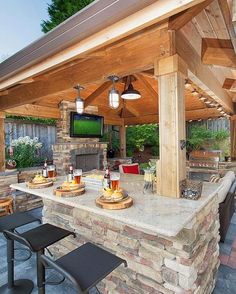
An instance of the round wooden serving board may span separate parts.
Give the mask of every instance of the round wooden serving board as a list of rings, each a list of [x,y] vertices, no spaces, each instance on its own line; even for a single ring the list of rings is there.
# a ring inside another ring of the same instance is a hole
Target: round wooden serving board
[[[34,183],[30,181],[31,182],[27,182],[26,184],[28,188],[33,189],[38,189],[45,188],[49,187],[53,185],[53,183],[54,182],[50,181],[43,183]]]
[[[95,201],[97,206],[104,209],[114,210],[118,210],[128,208],[132,206],[133,204],[133,199],[129,196],[125,198],[123,198],[125,199],[118,202],[113,202],[107,203],[109,202],[103,202],[101,198],[102,197],[97,198]]]
[[[60,187],[57,188],[53,190],[55,191],[53,191],[55,196],[60,197],[74,197],[82,195],[85,193],[85,187],[77,188],[79,189],[69,191],[69,190],[67,191],[60,189]]]

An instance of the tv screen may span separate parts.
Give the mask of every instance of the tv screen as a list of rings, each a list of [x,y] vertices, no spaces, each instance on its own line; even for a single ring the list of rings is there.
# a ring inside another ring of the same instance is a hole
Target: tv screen
[[[104,118],[101,116],[94,115],[88,114],[79,114],[75,112],[71,112],[70,129],[70,133],[71,137],[76,137],[87,138],[91,137],[92,138],[100,138],[103,136],[103,132]]]

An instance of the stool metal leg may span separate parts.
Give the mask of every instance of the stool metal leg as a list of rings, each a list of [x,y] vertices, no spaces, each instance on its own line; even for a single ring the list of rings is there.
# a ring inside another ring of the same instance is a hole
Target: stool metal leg
[[[31,280],[23,279],[18,280],[14,281],[14,241],[8,239],[7,242],[7,254],[8,274],[8,284],[3,285],[0,289],[0,293],[3,294],[29,294],[32,292],[34,285],[32,281]]]
[[[44,255],[44,249],[43,249],[36,253],[37,263],[37,280],[38,294],[45,294],[45,268],[40,259],[40,257],[43,253]]]

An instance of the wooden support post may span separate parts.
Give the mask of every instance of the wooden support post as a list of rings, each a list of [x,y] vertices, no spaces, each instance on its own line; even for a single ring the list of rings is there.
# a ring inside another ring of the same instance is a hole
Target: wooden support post
[[[5,114],[4,112],[0,112],[0,172],[5,171]]]
[[[123,124],[119,127],[119,131],[120,147],[120,156],[123,158],[127,157],[126,156],[126,128],[124,124]]]
[[[230,121],[230,138],[231,148],[231,152],[230,157],[231,155],[231,160],[234,161],[236,160],[236,115],[232,115],[234,116],[231,116]]]
[[[160,160],[158,164],[157,177],[157,193],[163,196],[179,198],[180,196],[180,185],[182,181],[186,179],[186,149],[184,145],[186,140],[185,119],[184,85],[185,79],[187,75],[187,68],[185,63],[177,54],[160,60],[155,65],[155,76],[158,77],[159,101],[159,119],[160,141]]]

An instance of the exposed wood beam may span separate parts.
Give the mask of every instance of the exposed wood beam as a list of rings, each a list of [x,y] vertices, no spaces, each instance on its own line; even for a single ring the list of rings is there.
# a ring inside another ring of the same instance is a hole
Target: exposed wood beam
[[[128,104],[128,103],[127,101],[124,105],[124,108],[127,110],[136,117],[139,117],[140,116],[140,112],[135,109],[132,105]]]
[[[154,59],[160,57],[169,56],[171,44],[170,40],[171,37],[166,27],[161,29],[157,28],[152,28],[151,30],[145,31],[141,34],[127,39],[126,42],[115,46],[115,48],[108,48],[106,56],[103,58],[99,58],[82,61],[79,66],[76,65],[55,74],[51,75],[49,79],[28,84],[22,85],[9,91],[9,95],[5,96],[4,99],[0,99],[0,110],[6,109],[34,102],[52,94],[69,89],[78,84],[86,85],[94,83],[104,82],[109,74],[115,73],[119,76],[124,76],[152,68]],[[132,57],[131,59],[130,51],[132,51]]]
[[[19,82],[21,84],[25,84],[34,82],[35,79],[33,78],[28,78]]]
[[[230,90],[231,90],[231,88],[236,80],[234,80],[236,79],[226,78],[222,87],[225,89]]]
[[[135,74],[135,76],[139,82],[140,82],[142,86],[155,101],[158,98],[158,94],[148,82],[145,77],[141,74]]]
[[[219,5],[223,15],[228,32],[231,38],[232,43],[235,53],[236,51],[236,36],[232,20],[232,16],[229,8],[228,3],[226,0],[218,0]],[[233,0],[234,3],[235,0]]]
[[[153,24],[164,20],[173,15],[205,1],[206,0],[183,0],[179,1],[173,0],[165,1],[167,0],[159,0],[154,3],[114,24],[87,38],[78,43],[67,48],[39,63],[26,69],[25,69],[4,81],[0,83],[0,89],[3,89],[15,84],[22,80],[39,74],[71,60],[75,58],[83,57],[95,50],[129,35]]]
[[[203,108],[205,109],[201,109],[188,111],[185,112],[185,117],[186,121],[191,120],[206,119],[211,118],[215,118],[220,117],[220,113],[214,108]],[[124,119],[125,125],[147,124],[152,123],[157,123],[159,122],[159,118],[158,114],[149,114],[147,115],[146,115],[138,117],[132,117],[126,118]]]
[[[232,16],[232,21],[234,26],[236,26],[236,1],[234,0],[232,0],[232,14],[231,12]]]
[[[87,107],[89,105],[99,96],[106,90],[110,87],[112,83],[110,82],[112,81],[107,81],[105,82],[100,86],[90,95],[85,99],[85,107]]]
[[[174,15],[169,18],[169,29],[172,30],[178,30],[180,29],[186,24],[190,21],[206,7],[212,2],[214,1],[212,0],[207,0],[186,10]]]
[[[183,35],[180,31],[176,31],[175,35],[176,45],[176,52],[184,59],[188,66],[188,75],[191,81],[195,84],[211,97],[217,102],[223,106],[229,113],[234,113],[234,109],[232,100],[228,93],[222,88],[222,86],[210,70],[207,65],[203,65],[200,57],[188,41]]]
[[[23,116],[29,116],[45,118],[50,118],[59,119],[60,117],[59,109],[57,108],[43,106],[27,104],[26,105],[20,106],[14,108],[8,109],[5,111],[7,114]]]
[[[5,96],[9,94],[9,91],[7,90],[3,90],[5,91],[0,91],[0,96]]]
[[[236,56],[231,40],[227,40],[208,38],[203,38],[202,41],[202,55],[201,57],[204,64],[212,65],[216,65],[235,68],[236,66]]]
[[[108,117],[104,116],[104,124],[110,125],[114,125],[121,126],[123,125],[123,119],[114,117]]]

